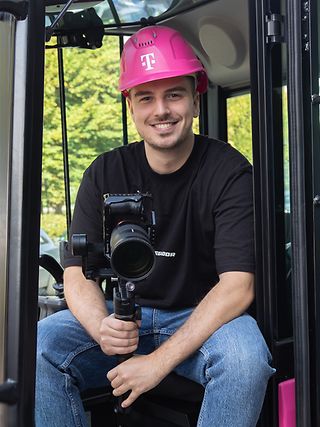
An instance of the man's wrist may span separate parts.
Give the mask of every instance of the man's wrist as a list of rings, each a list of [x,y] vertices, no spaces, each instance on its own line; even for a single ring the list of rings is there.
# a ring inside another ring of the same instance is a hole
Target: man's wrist
[[[179,363],[174,363],[174,358],[170,357],[170,353],[168,352],[164,352],[162,348],[160,347],[155,350],[155,351],[150,354],[149,354],[151,362],[158,368],[163,376],[164,377],[168,375],[177,365]]]

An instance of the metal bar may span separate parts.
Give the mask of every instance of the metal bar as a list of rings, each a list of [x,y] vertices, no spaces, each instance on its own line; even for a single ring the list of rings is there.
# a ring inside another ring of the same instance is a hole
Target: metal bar
[[[23,348],[23,344],[20,340],[22,315],[20,308],[22,297],[22,277],[23,273],[22,260],[22,220],[23,180],[24,169],[23,160],[25,147],[23,134],[24,130],[25,116],[26,86],[26,72],[27,67],[26,60],[28,21],[21,22],[17,22],[16,29],[15,56],[15,65],[13,103],[11,154],[10,189],[8,214],[9,226],[8,257],[8,281],[7,322],[7,334],[6,373],[7,377],[18,383],[18,400],[20,400],[20,395],[19,360]],[[11,406],[8,410],[8,420],[10,419],[18,425],[18,411]],[[20,121],[16,120],[19,115]]]
[[[271,93],[270,60],[270,52],[265,50],[264,35],[264,2],[253,0],[250,4],[251,23],[250,28],[251,52],[251,68],[252,72],[251,83],[252,127],[253,151],[255,196],[256,233],[257,281],[260,285],[257,289],[257,317],[269,344],[272,338],[273,324],[273,317],[272,312],[273,308],[271,287],[275,277],[275,272],[272,266],[272,251],[274,254],[274,243],[272,237],[274,233],[274,224],[271,209],[273,202],[273,196],[270,184],[270,177],[272,173],[273,165],[270,159],[270,136],[271,123],[267,123],[270,118],[270,98],[266,95]]]
[[[69,239],[69,232],[71,221],[71,208],[70,185],[69,167],[68,148],[67,126],[66,107],[65,87],[64,80],[64,72],[63,53],[62,48],[57,48],[58,60],[59,82],[60,106],[61,118],[62,140],[63,159],[64,173],[64,186],[65,190],[66,212],[67,232],[67,236]]]
[[[0,56],[7,59],[0,62],[0,108],[2,113],[0,115],[0,150],[1,154],[0,159],[0,218],[2,231],[0,235],[0,383],[4,382],[6,378],[6,366],[5,362],[7,350],[6,339],[6,330],[8,287],[8,254],[9,232],[9,200],[10,190],[11,156],[12,125],[13,105],[14,60],[15,33],[16,21],[12,14],[0,12]],[[5,406],[0,403],[0,424],[2,425],[7,415]]]
[[[218,100],[218,139],[225,141],[229,140],[228,139],[227,133],[227,125],[228,127],[227,118],[227,98],[225,93],[221,87],[218,87],[217,102]]]
[[[123,145],[127,145],[128,143],[128,132],[127,113],[127,105],[125,96],[121,94],[122,112],[122,120],[123,140]],[[124,43],[123,42],[123,36],[119,36],[119,40],[120,54],[121,55],[123,48]]]
[[[200,98],[200,109],[199,122],[199,126],[200,134],[209,135],[207,136],[212,136],[209,132],[208,110],[208,94],[206,91]],[[210,90],[210,88],[207,89]]]
[[[114,7],[114,2],[112,0],[108,0],[108,3],[112,14],[115,22],[117,26],[121,26],[121,22],[115,6]]]
[[[285,263],[285,245],[283,233],[283,211],[278,207],[279,195],[283,190],[283,171],[282,154],[277,158],[282,147],[282,131],[281,114],[277,116],[281,110],[281,69],[281,45],[267,46],[265,16],[271,10],[276,14],[279,7],[279,2],[264,0],[251,0],[249,4],[250,30],[251,105],[252,123],[253,163],[255,206],[256,264],[256,313],[257,319],[269,346],[276,366],[281,356],[278,352],[276,344],[278,331],[277,302],[279,286],[283,286],[281,266]],[[277,375],[270,381],[261,418],[261,425],[266,426],[277,425]]]
[[[297,427],[307,427],[311,426],[310,411],[310,396],[309,331],[308,304],[307,237],[305,185],[306,185],[304,123],[303,100],[304,100],[302,84],[303,80],[302,71],[302,45],[301,22],[301,0],[288,0],[287,5],[288,16],[287,23],[288,65],[288,96],[290,171],[291,195],[292,254],[292,273],[293,305],[294,349],[296,388],[296,419]]]
[[[21,427],[34,425],[35,352],[36,344],[36,331],[38,307],[38,274],[40,215],[43,102],[44,50],[44,3],[40,0],[29,1],[28,16],[24,21],[17,21],[16,27],[13,106],[11,147],[12,151],[8,216],[9,225],[8,256],[8,283],[6,377],[17,384],[17,404],[7,407],[5,418],[1,420],[1,425]]]
[[[319,64],[320,54],[320,42],[319,38],[320,34],[320,6],[318,0],[314,0],[304,3],[306,15],[309,7],[310,27],[310,81],[311,104],[307,101],[309,105],[311,122],[310,124],[312,148],[312,181],[312,195],[313,203],[312,207],[313,223],[313,235],[311,238],[314,252],[312,261],[314,278],[313,283],[313,291],[311,300],[314,305],[314,322],[312,339],[310,349],[310,362],[311,366],[310,370],[311,392],[311,418],[312,425],[320,425],[320,405],[318,404],[320,397],[320,360],[319,356],[320,346],[320,167],[320,151],[319,140],[320,136],[319,107],[320,102],[319,89],[319,84],[320,68]]]

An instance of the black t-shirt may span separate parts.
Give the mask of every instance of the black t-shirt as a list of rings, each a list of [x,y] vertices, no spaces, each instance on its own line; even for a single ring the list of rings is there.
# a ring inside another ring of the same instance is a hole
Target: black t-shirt
[[[239,152],[226,143],[196,135],[193,151],[184,165],[178,170],[169,174],[158,174],[151,169],[146,159],[143,141],[118,148],[99,156],[85,172],[77,197],[70,233],[86,233],[90,242],[101,242],[103,233],[102,196],[107,193],[120,194],[140,192],[152,194],[154,211],[156,216],[156,236],[155,240],[156,262],[155,268],[148,278],[136,284],[137,294],[136,302],[143,306],[174,309],[195,306],[219,280],[218,274],[229,271],[254,272],[253,214],[251,165]],[[63,266],[81,265],[81,259],[67,252]],[[92,255],[89,259],[89,265],[96,264],[107,266],[107,260]]]

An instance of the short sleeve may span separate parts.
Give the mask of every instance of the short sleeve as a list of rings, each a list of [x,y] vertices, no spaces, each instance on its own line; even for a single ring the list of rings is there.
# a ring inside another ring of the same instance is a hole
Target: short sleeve
[[[254,225],[253,202],[253,190],[251,165],[243,165],[230,173],[225,183],[215,208],[214,215],[215,226],[214,255],[218,274],[229,271],[238,271],[255,272],[254,247]]]

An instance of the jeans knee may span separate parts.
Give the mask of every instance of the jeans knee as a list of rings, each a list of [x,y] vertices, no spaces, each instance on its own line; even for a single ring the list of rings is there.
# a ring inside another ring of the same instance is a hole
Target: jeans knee
[[[36,354],[37,360],[37,370],[40,371],[43,365],[48,359],[48,355],[54,354],[54,349],[58,347],[56,347],[56,342],[57,338],[55,333],[53,329],[45,322],[45,318],[38,323],[37,338],[37,350]]]
[[[210,366],[207,370],[207,376],[215,382],[219,376],[226,378],[233,382],[236,387],[237,382],[242,388],[247,386],[251,389],[257,387],[266,386],[268,380],[275,370],[270,366],[271,358],[268,348],[266,346],[257,344],[255,347],[250,346],[246,346],[246,342],[241,345],[238,343],[233,348],[221,354],[219,360],[215,359],[211,360]]]
[[[57,359],[59,362],[68,352],[68,347],[71,339],[76,328],[73,328],[73,325],[68,325],[70,315],[67,310],[63,310],[47,317],[38,322],[37,339],[37,359],[39,362],[44,359],[49,360]]]

